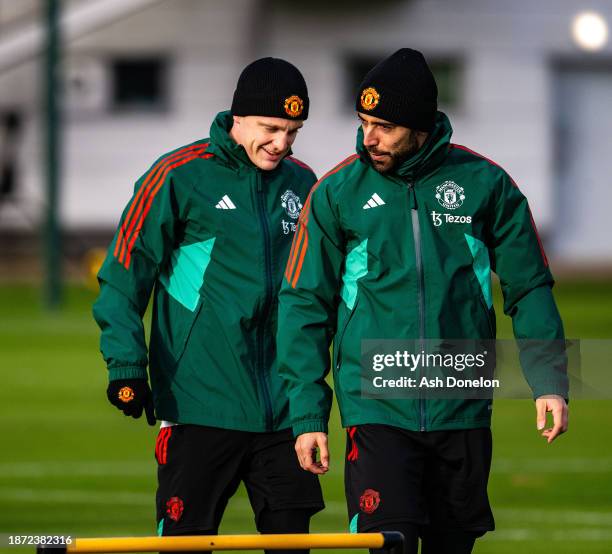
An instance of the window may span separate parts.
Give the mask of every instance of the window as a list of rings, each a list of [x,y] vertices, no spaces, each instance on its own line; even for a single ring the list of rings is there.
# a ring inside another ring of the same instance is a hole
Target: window
[[[431,69],[435,77],[438,88],[438,103],[442,110],[447,110],[451,111],[456,110],[461,107],[462,102],[463,82],[463,63],[458,60],[452,60],[448,59],[442,60],[437,60],[433,59],[430,64]]]
[[[116,58],[111,61],[111,108],[116,110],[135,111],[165,110],[167,106],[167,88],[166,83],[167,63],[165,59],[160,57],[142,57],[140,58]]]

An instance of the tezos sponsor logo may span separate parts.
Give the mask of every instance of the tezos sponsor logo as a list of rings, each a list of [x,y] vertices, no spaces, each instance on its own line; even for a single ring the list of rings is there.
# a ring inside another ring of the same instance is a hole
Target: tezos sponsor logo
[[[455,215],[444,213],[438,213],[432,210],[431,215],[434,226],[438,227],[445,223],[472,223],[472,216]]]
[[[297,223],[291,221],[287,221],[283,219],[281,222],[282,227],[283,231],[283,234],[287,235],[291,232],[295,233],[297,230]]]
[[[458,185],[453,181],[446,181],[437,187],[435,196],[441,206],[447,209],[455,209],[461,206],[465,198],[464,189]]]
[[[281,204],[288,216],[294,220],[298,219],[303,206],[299,197],[291,190],[287,190],[281,197]],[[286,221],[284,219],[281,221],[283,232],[286,235],[297,230],[297,223],[294,221]]]

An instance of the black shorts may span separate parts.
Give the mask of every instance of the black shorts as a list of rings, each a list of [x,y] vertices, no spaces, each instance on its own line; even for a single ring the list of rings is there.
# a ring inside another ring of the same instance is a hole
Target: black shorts
[[[158,463],[158,488],[156,497],[158,534],[165,535],[216,533],[229,499],[236,491],[242,480],[245,484],[258,528],[260,515],[266,509],[273,510],[300,509],[315,513],[324,507],[320,485],[316,476],[300,468],[294,448],[294,440],[290,429],[268,433],[254,433],[222,429],[196,425],[179,425],[161,429],[157,438],[155,455]]]
[[[345,467],[345,485],[350,524],[352,532],[375,531],[378,525],[397,522],[408,522],[431,529],[473,531],[481,534],[495,527],[487,493],[487,486],[492,454],[492,442],[490,428],[462,430],[423,432],[414,432],[385,425],[367,424],[347,428],[347,445]]]

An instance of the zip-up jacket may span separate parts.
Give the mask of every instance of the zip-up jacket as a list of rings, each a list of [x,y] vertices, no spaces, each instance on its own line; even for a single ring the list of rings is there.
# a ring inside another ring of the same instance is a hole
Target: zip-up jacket
[[[262,171],[251,163],[245,151],[228,136],[233,121],[229,111],[217,115],[208,138],[163,155],[136,184],[134,195],[126,208],[99,275],[100,294],[94,306],[94,316],[102,330],[101,348],[111,379],[146,378],[148,364],[157,418],[164,420],[255,432],[273,431],[289,427],[286,386],[277,373],[275,340],[279,287],[303,202],[316,179],[310,168],[288,155],[273,171]],[[152,294],[152,320],[148,350],[142,319]]]
[[[289,386],[291,420],[294,434],[327,430],[332,393],[324,379],[330,367],[329,347],[333,338],[333,376],[343,427],[376,422],[416,431],[475,428],[490,426],[491,400],[362,398],[360,386],[362,339],[494,339],[496,331],[491,288],[491,270],[499,275],[504,298],[504,312],[512,317],[515,336],[521,339],[564,340],[562,323],[552,295],[553,279],[525,197],[507,173],[493,162],[464,147],[449,143],[452,131],[448,118],[439,111],[434,129],[421,149],[390,174],[380,174],[372,166],[359,129],[356,154],[343,161],[314,185],[302,212],[280,295],[278,347],[280,372]],[[523,364],[523,370],[536,398],[546,393],[567,396],[565,356],[558,354],[525,357],[536,362]]]

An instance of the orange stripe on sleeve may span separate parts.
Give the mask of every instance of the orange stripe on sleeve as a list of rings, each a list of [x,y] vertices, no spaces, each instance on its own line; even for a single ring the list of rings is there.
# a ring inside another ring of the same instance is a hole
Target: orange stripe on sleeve
[[[545,267],[549,266],[548,258],[547,257],[538,231],[534,220],[530,209],[529,214],[532,226],[536,236],[539,247]],[[472,154],[485,160],[494,166],[498,167],[503,170],[501,166],[492,160],[481,154],[462,145],[454,144],[450,144],[451,148],[462,150]],[[517,184],[511,176],[504,170],[510,181],[513,186],[518,189],[519,188]]]
[[[293,279],[291,283],[292,288],[295,288],[298,280],[301,273],[303,263],[306,253],[308,246],[308,233],[306,229],[304,239],[303,247],[302,247],[299,260]]]
[[[297,235],[295,237],[293,242],[292,247],[288,260],[285,275],[288,281],[290,281],[298,254],[300,250],[300,245],[304,232],[305,226],[301,223],[299,223]]]
[[[162,183],[167,174],[167,169],[170,163],[177,160],[184,159],[189,156],[197,155],[205,151],[205,147],[201,147],[188,152],[181,152],[167,159],[163,165],[160,165],[155,174],[154,178],[151,179],[146,189],[142,195],[137,205],[137,208],[133,215],[130,225],[125,235],[124,240],[119,257],[119,261],[123,262],[127,251],[129,248],[129,242],[133,232],[135,232],[135,225],[140,218],[141,213],[152,191],[160,181],[160,178]]]
[[[120,234],[115,249],[115,256],[119,255],[119,261],[123,263],[128,240],[133,228],[135,222],[142,207],[144,201],[151,188],[158,178],[167,164],[193,151],[200,151],[204,145],[200,145],[195,147],[189,147],[176,152],[160,161],[149,173],[135,196],[129,211],[120,229]],[[129,218],[133,218],[131,224]]]
[[[548,258],[547,257],[539,234],[534,220],[530,208],[529,210],[529,214],[532,226],[536,236],[539,247],[543,260],[545,267],[549,266]]]
[[[197,145],[183,148],[161,160],[151,169],[145,178],[141,186],[135,195],[127,215],[120,227],[119,234],[115,247],[114,254],[115,258],[119,255],[119,261],[123,262],[128,239],[132,231],[133,227],[147,195],[163,170],[167,164],[183,156],[193,152],[204,152],[209,143]],[[132,223],[129,222],[133,216]],[[137,208],[135,213],[134,208]]]
[[[314,173],[314,172],[311,167],[310,167],[306,164],[300,160],[292,156],[287,156],[286,159],[305,169],[309,170]]]
[[[157,193],[164,183],[165,179],[170,171],[175,168],[183,165],[201,156],[197,152],[187,157],[178,161],[171,165],[167,165],[155,184],[155,188],[151,192],[146,199],[147,203],[144,207],[140,216],[137,221],[129,242],[124,262],[124,266],[129,269],[131,258],[132,249],[151,207],[154,198]]]
[[[323,181],[328,177],[343,168],[349,165],[360,157],[355,153],[344,160],[327,173],[313,185],[302,210],[299,221],[299,232],[295,242],[295,247],[290,255],[285,275],[292,287],[295,288],[301,272],[308,245],[308,232],[307,228],[311,207],[312,195]],[[304,240],[300,243],[302,234]]]
[[[309,194],[302,212],[304,220],[304,223],[307,223],[309,215],[311,199],[312,195],[323,181],[328,177],[337,172],[341,169],[349,165],[357,159],[359,158],[359,155],[355,154],[350,156],[329,171],[314,184]]]

